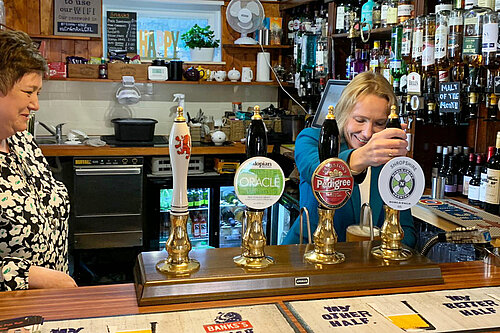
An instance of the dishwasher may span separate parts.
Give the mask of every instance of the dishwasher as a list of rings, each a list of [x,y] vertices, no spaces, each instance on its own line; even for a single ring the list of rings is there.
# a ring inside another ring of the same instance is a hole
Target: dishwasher
[[[79,157],[73,159],[74,181],[74,206],[73,245],[74,249],[93,249],[143,246],[143,223],[142,219],[143,203],[143,157],[130,157]]]

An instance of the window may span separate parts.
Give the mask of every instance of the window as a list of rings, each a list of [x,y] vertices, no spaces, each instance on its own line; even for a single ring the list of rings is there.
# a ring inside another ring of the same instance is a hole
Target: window
[[[103,48],[106,55],[107,53],[108,37],[106,24],[108,11],[136,13],[137,22],[136,37],[136,53],[140,55],[142,60],[150,60],[155,58],[178,59],[185,61],[190,61],[190,52],[180,37],[185,32],[195,24],[203,27],[209,25],[215,33],[217,39],[221,39],[221,6],[224,1],[202,0],[153,0],[145,1],[121,0],[103,0]],[[221,52],[220,47],[215,50],[214,61],[221,61]]]

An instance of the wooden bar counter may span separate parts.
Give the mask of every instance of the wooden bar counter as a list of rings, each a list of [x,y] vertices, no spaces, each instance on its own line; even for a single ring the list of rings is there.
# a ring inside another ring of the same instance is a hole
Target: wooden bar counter
[[[219,301],[201,302],[138,307],[133,283],[127,284],[85,287],[59,290],[35,290],[4,292],[0,293],[0,320],[28,315],[41,315],[47,320],[55,320],[149,313],[222,307],[273,303],[277,303],[302,332],[305,332],[284,304],[285,301],[375,295],[470,288],[492,286],[500,286],[500,267],[492,266],[479,261],[472,262],[452,263],[440,264],[444,281],[444,284],[397,288],[391,288],[351,291],[278,296],[272,297],[249,298]]]

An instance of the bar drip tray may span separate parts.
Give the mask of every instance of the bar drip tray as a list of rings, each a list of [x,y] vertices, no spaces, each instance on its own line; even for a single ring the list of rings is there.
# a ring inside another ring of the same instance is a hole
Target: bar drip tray
[[[336,250],[346,255],[346,262],[335,265],[313,265],[304,261],[303,256],[309,245],[291,245],[269,246],[265,248],[266,255],[273,257],[277,263],[264,269],[252,270],[242,268],[235,265],[232,258],[242,253],[240,248],[195,249],[190,252],[190,257],[200,262],[200,270],[186,276],[177,276],[162,273],[156,270],[156,263],[167,257],[166,251],[146,252],[140,254],[134,270],[135,284],[139,306],[147,305],[253,297],[336,291],[438,284],[443,283],[440,266],[415,252],[410,260],[399,262],[389,262],[377,259],[370,254],[371,247],[381,244],[380,241],[366,242],[337,243]]]
[[[156,135],[154,136],[152,141],[121,141],[116,139],[114,135],[105,135],[101,136],[101,140],[105,141],[109,145],[120,147],[143,147],[164,146],[168,146],[168,140],[166,136]]]

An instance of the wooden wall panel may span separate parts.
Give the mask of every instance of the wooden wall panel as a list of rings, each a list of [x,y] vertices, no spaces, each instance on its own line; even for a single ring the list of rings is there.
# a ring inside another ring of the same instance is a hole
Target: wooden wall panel
[[[26,14],[28,26],[27,27],[27,33],[30,34],[40,34],[40,4],[39,0],[27,0],[27,16]]]
[[[500,122],[483,121],[487,118],[487,110],[482,103],[480,110],[480,118],[478,119],[469,121],[469,124],[467,132],[467,144],[475,149],[475,152],[480,153],[487,153],[488,146],[495,146],[496,142],[496,134],[500,129]]]
[[[61,56],[62,40],[58,39],[51,39],[48,44],[47,59],[48,62],[56,62],[65,61],[65,59],[63,60]]]
[[[90,40],[92,41],[88,41],[88,56],[101,57],[103,56],[103,52],[102,41],[100,40]]]
[[[44,35],[53,35],[53,13],[54,9],[53,4],[53,0],[39,0],[40,2],[40,33]]]
[[[62,40],[61,43],[61,61],[66,61],[66,57],[69,56],[74,56],[75,54],[75,41],[73,40]]]
[[[74,44],[74,54],[77,56],[83,57],[89,59],[90,56],[89,51],[89,42],[85,41],[76,40]]]
[[[17,30],[21,30],[27,32],[28,28],[28,23],[26,19],[25,19],[28,12],[27,9],[27,2],[32,0],[6,0],[4,2],[6,17],[6,25],[9,27]]]

